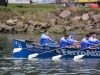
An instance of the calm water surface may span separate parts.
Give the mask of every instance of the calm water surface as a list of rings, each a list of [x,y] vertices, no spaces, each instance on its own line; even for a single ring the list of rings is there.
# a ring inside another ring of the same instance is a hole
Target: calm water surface
[[[5,49],[1,50],[0,51],[0,75],[100,75],[100,60],[98,59],[89,59],[81,60],[76,62],[73,60],[66,60],[62,59],[59,61],[53,61],[50,59],[42,59],[26,60],[15,60],[14,61],[12,52],[13,50],[13,39],[15,38],[19,39],[23,39],[34,40],[35,42],[35,43],[39,44],[39,38],[41,34],[0,34],[0,47],[2,47]],[[62,36],[63,35],[55,34],[50,34],[50,37],[54,39],[58,42],[59,42],[59,40]],[[84,35],[78,35],[78,37],[76,37],[77,40],[81,40]],[[99,37],[98,35],[98,39],[100,39]]]

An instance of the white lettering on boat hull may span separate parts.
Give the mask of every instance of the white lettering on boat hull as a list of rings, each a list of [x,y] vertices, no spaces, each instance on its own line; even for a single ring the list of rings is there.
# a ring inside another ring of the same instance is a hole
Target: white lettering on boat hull
[[[64,49],[62,49],[61,48],[60,53],[62,53],[62,55],[75,55],[73,56],[78,55],[93,56],[100,56],[100,51],[96,50],[91,50],[79,51],[75,50],[77,51],[68,50]]]

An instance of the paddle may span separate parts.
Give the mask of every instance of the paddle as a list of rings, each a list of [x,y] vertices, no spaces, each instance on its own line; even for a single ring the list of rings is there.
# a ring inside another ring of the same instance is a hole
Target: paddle
[[[62,56],[66,56],[66,55],[74,53],[80,51],[87,49],[86,47],[85,49],[81,49],[73,52],[71,52],[65,55],[59,55],[52,57],[52,60],[56,61],[54,60],[59,60]],[[77,55],[79,56],[74,56],[73,60],[77,60],[83,57],[85,55]]]
[[[77,60],[78,60],[84,56],[85,55],[76,55],[78,56],[74,56],[74,61]],[[97,46],[95,46],[92,48],[89,49],[94,49],[95,48],[96,50],[96,47],[100,46],[100,44]],[[93,54],[96,53],[95,51]],[[100,48],[99,47],[99,49],[100,49]]]
[[[38,53],[30,54],[28,57],[28,59],[31,59],[37,57],[39,55],[43,54],[54,51],[55,50],[57,49],[54,49],[52,50],[40,53]],[[61,48],[56,48],[59,49],[63,49]]]
[[[39,55],[43,54],[54,51],[55,50],[57,50],[55,49],[41,53],[38,54],[38,53],[33,54],[29,55],[28,59],[34,58],[38,56]],[[60,55],[60,54],[56,56],[54,56],[53,55],[52,60],[57,60],[61,58],[62,56],[66,56],[64,55]],[[66,55],[74,53],[79,51],[86,50],[84,49],[79,49],[79,50],[72,52],[71,52],[67,54]],[[57,48],[58,51],[59,50],[64,48]],[[78,59],[78,57],[74,58],[77,59]],[[81,54],[81,56],[82,56],[82,55]]]
[[[75,55],[73,60],[75,61],[80,59],[85,55],[77,55],[76,57]],[[95,49],[100,46],[100,44],[93,46],[93,48],[91,47],[90,49],[94,49],[95,47]],[[96,53],[95,51],[94,53]],[[100,49],[100,48],[99,47],[99,49]]]
[[[22,49],[23,48],[14,48],[13,53],[20,52]],[[24,49],[26,49],[25,47]]]

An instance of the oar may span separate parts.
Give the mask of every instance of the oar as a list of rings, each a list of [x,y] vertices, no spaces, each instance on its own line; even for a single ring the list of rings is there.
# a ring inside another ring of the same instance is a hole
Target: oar
[[[55,50],[57,50],[55,49],[41,53],[38,54],[38,53],[33,54],[29,55],[28,59],[34,58],[38,56],[39,55],[43,54],[54,51]],[[52,60],[58,60],[59,59],[63,56],[66,56],[64,55],[60,55],[60,54],[56,56],[54,56],[53,55]],[[79,51],[81,51],[86,49],[81,49],[73,52],[71,52],[65,55],[71,54]],[[59,50],[64,48],[57,48],[58,51]],[[75,57],[75,59],[78,59],[80,57]],[[82,56],[82,55],[81,54],[81,56]]]
[[[75,61],[80,59],[84,56],[86,55],[78,55],[73,57],[75,58],[73,60]],[[100,44],[97,44],[99,45],[92,47],[95,48],[97,47],[100,46]],[[95,53],[96,53],[96,52],[95,51]]]
[[[76,55],[78,56],[74,56],[74,60],[78,60],[82,58],[82,57],[86,55]],[[98,52],[95,52],[91,54],[97,53]],[[94,45],[93,49],[95,47]],[[91,47],[91,49],[92,49],[92,48]]]
[[[59,60],[62,56],[66,56],[66,55],[74,53],[80,51],[87,49],[87,48],[83,49],[77,50],[73,52],[71,52],[65,55],[60,55],[59,57],[59,55],[52,57],[52,60]],[[77,60],[83,57],[85,55],[76,55],[78,56],[74,56],[73,60]]]
[[[83,57],[85,56],[83,55],[76,55],[78,56],[74,56],[73,60],[76,61],[82,58]]]
[[[14,48],[13,53],[20,52],[22,49],[23,48]]]
[[[85,55],[77,55],[76,57],[75,55],[73,60],[75,61],[80,59]],[[92,47],[94,48],[98,48],[96,47],[100,46],[100,44],[99,44],[95,46]],[[86,47],[86,49],[87,49],[87,48]],[[90,49],[91,49],[91,48],[90,47]]]
[[[31,54],[28,56],[28,59],[31,59],[37,57],[39,55],[43,54],[54,51],[55,50],[57,49],[52,49],[54,50],[46,51],[41,53],[37,53]],[[56,48],[59,49],[64,49],[62,48]]]

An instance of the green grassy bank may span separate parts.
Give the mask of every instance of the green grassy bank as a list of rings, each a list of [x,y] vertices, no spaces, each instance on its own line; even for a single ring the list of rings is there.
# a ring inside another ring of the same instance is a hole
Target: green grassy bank
[[[57,10],[53,7],[53,4],[32,4],[34,5],[24,4],[22,6],[24,7],[18,7],[21,6],[20,4],[10,4],[6,7],[2,6],[0,6],[0,14],[1,12],[0,20],[5,21],[8,19],[12,18],[14,16],[19,16],[20,20],[23,20],[23,19],[20,18],[22,17],[26,18],[27,16],[27,19],[24,19],[25,22],[25,20],[29,20],[32,19],[30,20],[41,21],[39,22],[43,21],[47,21],[45,15],[45,14],[49,12],[53,12]]]
[[[67,7],[60,9],[62,10],[57,10],[55,9],[53,4],[32,4],[34,5],[24,4],[22,6],[24,7],[18,7],[21,6],[21,4],[8,4],[8,6],[6,6],[8,7],[0,6],[0,12],[1,14],[0,19],[4,18],[4,20],[7,19],[11,18],[13,16],[22,16],[20,15],[24,16],[28,14],[32,15],[36,15],[40,16],[39,18],[42,16],[39,15],[43,14],[44,15],[46,13],[50,12],[56,14],[57,14],[61,11],[65,9],[67,9]],[[96,12],[94,13],[99,13],[100,12],[100,8],[94,9],[84,7],[80,6],[76,6],[76,8],[78,12],[79,16],[80,15],[87,12],[92,11]],[[44,19],[46,18],[44,17],[43,17]],[[40,18],[39,21],[41,21]]]

